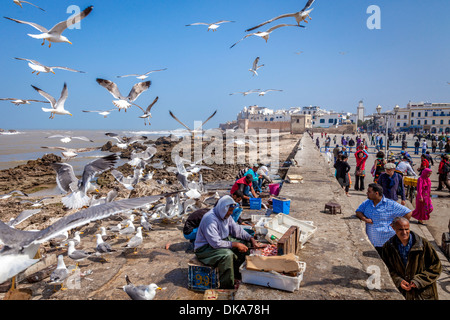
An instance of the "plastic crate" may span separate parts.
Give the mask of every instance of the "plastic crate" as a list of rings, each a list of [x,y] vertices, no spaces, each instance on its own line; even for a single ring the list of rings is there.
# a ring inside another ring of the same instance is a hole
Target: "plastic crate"
[[[189,261],[188,266],[188,288],[195,291],[204,291],[210,289],[215,289],[219,288],[219,276],[218,269],[203,264],[195,258]]]
[[[300,249],[304,247],[304,245],[313,235],[316,232],[317,228],[312,222],[308,221],[299,220],[282,213],[280,213],[264,224],[264,226],[268,231],[265,237],[270,243],[278,242],[271,239],[271,236],[275,236],[277,240],[281,238],[291,226],[298,226],[300,230],[300,235],[299,239]]]
[[[290,200],[285,198],[273,198],[272,201],[273,212],[276,213],[280,213],[289,214],[290,210]]]
[[[260,198],[250,198],[249,203],[250,201],[250,209],[253,210],[261,210],[262,203],[262,199]]]
[[[300,272],[298,272],[297,276],[289,276],[285,275],[275,272],[268,272],[249,270],[246,269],[246,261],[240,266],[239,270],[242,276],[242,282],[245,283],[263,286],[276,289],[292,292],[299,290],[301,282],[303,279],[303,275],[306,268],[306,263],[304,262],[298,261]]]

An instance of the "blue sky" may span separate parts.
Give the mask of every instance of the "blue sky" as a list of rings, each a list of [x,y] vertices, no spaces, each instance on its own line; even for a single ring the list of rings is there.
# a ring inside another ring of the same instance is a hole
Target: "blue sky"
[[[75,5],[83,9],[90,5],[94,6],[92,13],[81,22],[81,29],[66,30],[64,34],[74,44],[54,43],[51,48],[26,34],[38,32],[34,28],[1,18],[0,25],[0,98],[43,99],[30,85],[37,86],[58,99],[65,81],[70,93],[65,106],[74,116],[55,116],[54,120],[41,110],[43,103],[16,107],[8,102],[0,101],[0,129],[43,129],[162,130],[182,128],[169,115],[168,109],[189,125],[207,118],[216,108],[219,112],[204,128],[211,128],[234,118],[244,106],[257,105],[277,109],[317,105],[328,110],[355,112],[359,101],[363,99],[367,114],[374,112],[379,103],[385,111],[398,104],[404,108],[409,101],[450,102],[450,50],[448,13],[450,9],[450,0],[417,1],[413,0],[316,0],[307,28],[280,28],[272,33],[268,42],[256,37],[249,37],[230,49],[231,45],[243,37],[246,29],[281,14],[299,11],[307,1],[294,0],[218,0],[214,1],[202,0],[29,0],[44,8],[45,12],[26,4],[22,9],[10,0],[1,0],[1,16],[37,23],[49,28],[55,24],[70,17],[69,6]],[[158,96],[159,100],[153,108],[151,126],[145,126],[139,108],[133,107],[126,112],[114,112],[105,119],[98,115],[80,111],[113,108],[111,95],[94,80],[98,77],[115,81],[124,96],[138,80],[132,77],[119,79],[118,75],[144,72],[167,67],[167,71],[150,74],[151,87],[135,101],[144,108]],[[56,74],[33,75],[26,62],[13,59],[16,57],[34,59],[44,64],[69,67],[87,72],[82,74],[56,70]],[[381,11],[381,29],[369,30],[366,23],[371,14],[366,12],[369,5],[378,5]],[[222,24],[216,32],[208,31],[206,26],[184,26],[196,22],[214,22],[219,20],[232,20],[236,22]],[[229,94],[250,89],[280,89],[284,92],[271,92],[262,97],[253,94],[246,96]],[[248,70],[257,56],[265,66],[259,70],[259,76],[253,77]],[[294,24],[294,18],[277,21]],[[264,30],[278,23],[274,22],[260,29]]]

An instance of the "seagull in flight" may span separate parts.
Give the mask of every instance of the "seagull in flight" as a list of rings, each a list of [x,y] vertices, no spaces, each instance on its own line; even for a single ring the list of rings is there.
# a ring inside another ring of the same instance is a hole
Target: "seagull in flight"
[[[58,101],[53,97],[44,91],[32,85],[33,88],[41,95],[48,100],[51,104],[52,108],[43,108],[41,109],[45,112],[50,112],[51,114],[49,118],[52,119],[54,118],[55,114],[64,115],[68,115],[72,116],[72,114],[68,111],[64,109],[64,105],[66,100],[68,96],[68,91],[66,83],[64,83],[64,86],[62,90],[61,95]]]
[[[124,139],[121,138],[118,134],[109,132],[104,134],[108,136],[115,139],[119,142],[116,144],[119,148],[124,149],[128,147],[128,146],[136,142],[143,141],[144,141],[148,138],[145,136],[137,136]]]
[[[98,114],[103,116],[104,118],[108,118],[106,117],[113,111],[118,110],[116,109],[109,109],[107,110],[82,110],[82,112],[89,113],[98,113]]]
[[[252,89],[254,90],[250,90],[245,92],[240,92],[230,93],[230,95],[239,94],[243,94],[241,95],[245,96],[251,93],[257,93],[261,90],[259,89]]]
[[[145,110],[139,106],[138,107],[145,113],[142,115],[138,117],[144,119],[144,123],[145,125],[147,124],[145,120],[148,120],[149,117],[152,117],[151,113],[151,109],[157,101],[158,101],[159,97],[156,97],[152,103],[145,109],[147,110]],[[149,124],[150,126],[150,122],[148,122]]]
[[[21,0],[13,0],[14,3],[18,5],[22,8],[23,8],[22,5],[22,3],[26,3],[31,5],[43,11],[45,11],[45,10],[39,7],[38,6],[31,3],[27,1]]]
[[[32,73],[38,72],[35,74],[38,75],[42,72],[45,73],[51,73],[55,74],[54,69],[60,69],[68,71],[82,73],[86,73],[86,72],[60,66],[46,66],[37,61],[29,59],[20,58],[16,58],[14,59],[28,61],[28,65],[33,71]]]
[[[126,97],[122,96],[116,84],[112,81],[98,78],[96,80],[98,84],[107,89],[117,100],[113,100],[113,104],[120,110],[123,109],[127,110],[132,104],[137,106],[134,102],[142,93],[149,89],[150,85],[151,85],[151,81],[147,81],[138,83],[133,86],[129,93]]]
[[[167,70],[167,68],[163,68],[165,69],[153,70],[152,70],[146,73],[142,74],[131,74],[119,76],[116,77],[119,78],[120,78],[133,76],[140,80],[144,80],[149,77],[147,76],[151,73],[158,72]]]
[[[236,44],[245,39],[251,36],[257,36],[264,39],[266,42],[267,44],[269,37],[269,35],[275,30],[281,27],[291,26],[296,27],[303,27],[303,28],[305,27],[301,25],[287,24],[280,24],[271,28],[266,31],[260,31],[253,33],[248,34],[238,41],[231,46],[230,48],[233,48]]]
[[[187,26],[202,25],[206,25],[208,26],[207,31],[212,30],[213,32],[217,30],[216,29],[220,27],[220,24],[228,22],[234,22],[236,21],[223,20],[212,23],[209,23],[199,22],[186,25]]]
[[[30,102],[48,103],[49,103],[48,101],[44,101],[29,99],[24,99],[6,98],[0,98],[0,101],[9,101],[17,106],[19,106],[25,104],[30,104]]]
[[[262,23],[254,27],[244,30],[247,32],[254,30],[260,27],[279,19],[290,17],[294,17],[296,20],[298,26],[302,26],[299,24],[303,21],[308,24],[307,18],[312,19],[309,15],[310,13],[313,9],[308,9],[311,7],[315,0],[309,0],[305,6],[302,10],[295,13],[282,14],[282,15],[276,17]]]
[[[259,96],[263,96],[267,93],[271,91],[282,91],[284,90],[274,89],[268,89],[264,91],[260,91],[258,94]]]
[[[260,57],[258,57],[254,60],[253,65],[251,69],[248,70],[253,73],[253,76],[258,76],[257,70],[265,65],[263,64],[258,66],[259,61]]]
[[[69,142],[73,139],[76,139],[88,142],[94,142],[94,141],[84,136],[70,136],[66,135],[56,134],[57,135],[52,135],[45,138],[61,138],[60,141],[64,143],[68,143]]]
[[[191,129],[182,122],[169,110],[169,112],[172,118],[176,120],[178,122],[188,130],[194,137],[195,132],[197,132],[200,130],[198,129],[202,127],[213,117],[214,117],[217,112],[217,110],[210,116],[198,127],[193,130]]]
[[[66,29],[79,22],[87,16],[89,15],[93,8],[93,6],[89,6],[77,15],[68,19],[69,20],[62,21],[55,25],[49,30],[35,23],[18,20],[7,17],[4,18],[23,24],[27,24],[33,27],[41,32],[41,34],[27,34],[31,37],[37,39],[42,39],[43,43],[40,45],[44,45],[46,40],[49,42],[49,49],[52,42],[58,43],[65,42],[72,44],[67,37],[63,36],[62,34]]]
[[[59,188],[64,192],[70,194],[62,198],[62,201],[65,206],[70,209],[79,209],[90,204],[90,198],[86,194],[91,187],[90,181],[98,174],[100,174],[109,169],[113,168],[118,158],[115,154],[112,154],[89,162],[84,168],[81,178],[79,179],[75,176],[73,168],[70,164],[64,163],[52,163],[51,165],[56,172],[56,181]]]
[[[76,157],[78,154],[79,153],[83,152],[87,152],[100,149],[98,147],[78,148],[54,147],[44,146],[43,146],[41,148],[58,150],[62,150],[61,154],[62,154],[64,158],[69,159]]]

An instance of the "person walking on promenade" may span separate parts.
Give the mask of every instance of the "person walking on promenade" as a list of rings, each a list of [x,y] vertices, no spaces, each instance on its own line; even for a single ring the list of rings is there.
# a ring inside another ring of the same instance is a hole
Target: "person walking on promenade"
[[[419,174],[421,174],[421,173],[425,168],[429,168],[429,162],[425,154],[422,154],[421,157],[421,163],[419,169],[418,168]]]
[[[371,170],[371,172],[374,178],[374,181],[372,182],[376,183],[380,174],[385,171],[385,164],[387,163],[384,152],[380,151],[378,152],[377,152],[375,161]]]
[[[355,140],[354,142],[353,138],[350,138],[349,142],[348,140],[349,153],[353,152],[352,151],[352,147],[356,146],[355,145]]]
[[[449,160],[450,156],[447,154],[442,154],[441,156],[441,160],[439,164],[438,175],[438,183],[439,181],[438,187],[435,191],[440,191],[443,189],[443,185],[445,185],[450,192],[450,185],[448,181],[448,176],[450,172],[450,162]]]
[[[349,172],[351,168],[347,161],[349,156],[345,154],[341,154],[339,159],[338,159],[334,165],[334,167],[336,170],[336,178],[339,183],[343,189],[344,189],[347,196],[350,197],[349,192],[350,183],[350,179]]]
[[[368,199],[363,202],[356,210],[356,216],[366,224],[366,233],[370,241],[380,255],[383,246],[395,233],[391,226],[392,221],[396,217],[404,217],[409,220],[411,216],[411,210],[408,208],[398,203],[383,196],[383,190],[381,186],[375,183],[371,183],[368,187],[367,194]]]
[[[419,150],[420,144],[419,140],[417,139],[414,144],[414,149],[415,147],[414,154],[418,154],[417,155],[419,154]]]
[[[425,153],[427,149],[427,141],[424,139],[421,146],[422,146],[422,154],[426,154]]]
[[[445,149],[445,153],[450,153],[450,138],[448,138],[446,143],[445,146],[444,151]]]
[[[340,152],[341,152],[341,150],[339,146],[339,145],[336,144],[336,146],[333,150],[334,162],[335,164],[337,160]]]
[[[444,142],[441,138],[441,140],[439,140],[438,145],[439,148],[439,152],[442,153],[442,149],[444,148]]]
[[[320,141],[318,136],[316,139],[316,145],[320,152]]]
[[[372,134],[371,137],[371,145],[375,145],[375,135]]]
[[[388,240],[383,246],[381,256],[386,266],[395,285],[406,300],[439,300],[436,282],[442,271],[442,264],[436,251],[428,240],[411,231],[408,219],[400,217],[393,219],[392,226],[396,234]]]
[[[430,177],[432,170],[426,167],[421,173],[421,174],[417,181],[417,186],[416,205],[414,210],[411,216],[418,220],[418,224],[423,224],[423,220],[429,220],[431,212],[433,211],[433,205],[431,199],[431,182]]]
[[[435,153],[437,148],[438,143],[436,139],[433,139],[432,142],[431,147],[432,145],[432,153]]]
[[[406,150],[407,148],[407,141],[406,140],[402,140],[402,150]]]
[[[399,194],[401,198],[401,204],[404,205],[406,204],[406,200],[405,189],[403,181],[403,176],[399,173],[395,171],[396,167],[394,163],[387,163],[385,167],[385,172],[380,175],[377,183],[383,188],[383,194],[385,197],[394,201],[398,201]]]
[[[364,188],[365,169],[365,165],[367,158],[368,160],[368,155],[366,151],[364,149],[362,145],[361,145],[357,151],[355,153],[356,162],[355,179],[355,190],[360,191],[364,191],[365,187]]]

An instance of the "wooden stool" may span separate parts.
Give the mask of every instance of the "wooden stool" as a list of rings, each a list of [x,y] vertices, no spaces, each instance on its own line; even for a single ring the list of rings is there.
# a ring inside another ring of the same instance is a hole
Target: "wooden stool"
[[[328,212],[328,210],[330,214],[342,213],[341,208],[342,207],[338,204],[333,202],[330,202],[325,204],[325,212]],[[339,210],[339,212],[336,211]]]

